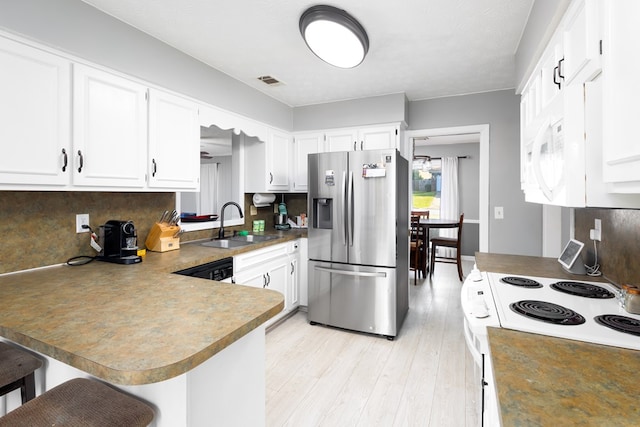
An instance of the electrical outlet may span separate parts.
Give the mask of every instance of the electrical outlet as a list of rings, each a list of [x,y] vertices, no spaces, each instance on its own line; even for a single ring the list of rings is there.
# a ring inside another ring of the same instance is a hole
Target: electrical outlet
[[[77,214],[76,217],[76,233],[86,233],[90,231],[88,228],[82,228],[83,225],[87,225],[87,227],[90,223],[89,218],[89,214]]]
[[[600,231],[602,230],[601,225],[601,219],[595,219],[594,224],[595,231],[596,230]]]
[[[504,219],[504,211],[503,207],[499,206],[496,206],[494,209],[494,218],[497,219]]]
[[[250,215],[253,216],[257,215],[257,209],[254,205],[250,205]]]

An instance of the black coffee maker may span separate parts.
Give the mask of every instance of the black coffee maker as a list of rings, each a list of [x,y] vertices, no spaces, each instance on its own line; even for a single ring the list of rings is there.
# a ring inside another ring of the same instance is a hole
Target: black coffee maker
[[[137,235],[135,227],[132,221],[110,220],[99,228],[99,242],[102,246],[103,250],[97,257],[98,260],[122,264],[129,264],[138,263],[142,261],[141,257],[137,255],[138,246],[137,245]]]

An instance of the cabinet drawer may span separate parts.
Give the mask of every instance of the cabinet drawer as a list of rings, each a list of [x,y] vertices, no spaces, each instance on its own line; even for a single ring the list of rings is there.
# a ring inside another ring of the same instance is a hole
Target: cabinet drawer
[[[283,257],[287,257],[287,243],[281,243],[239,255],[234,257],[234,271],[239,272],[270,261],[270,260]]]

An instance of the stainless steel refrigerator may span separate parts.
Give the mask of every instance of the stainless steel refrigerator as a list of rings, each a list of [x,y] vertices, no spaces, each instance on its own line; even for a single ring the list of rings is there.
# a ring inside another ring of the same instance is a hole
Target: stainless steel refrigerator
[[[395,149],[309,154],[308,159],[309,188],[308,201],[309,300],[308,305],[308,321],[314,323],[387,336],[390,340],[397,335],[408,310],[409,262],[408,163]]]

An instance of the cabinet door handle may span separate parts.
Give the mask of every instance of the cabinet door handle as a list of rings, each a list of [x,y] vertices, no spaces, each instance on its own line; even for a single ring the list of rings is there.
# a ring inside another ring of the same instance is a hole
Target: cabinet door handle
[[[353,151],[356,151],[357,149],[357,141],[354,141]]]
[[[293,275],[295,271],[295,266],[294,262],[291,262],[291,273],[289,274]]]
[[[63,147],[62,152],[63,158],[63,162],[62,171],[65,172],[68,165],[68,156],[66,151]]]
[[[363,150],[363,141],[361,141],[361,150]]]
[[[563,74],[563,67],[564,57],[558,61],[558,77],[564,80],[565,76]]]
[[[155,177],[157,170],[157,165],[155,159],[152,159],[152,177]]]
[[[557,67],[554,67],[553,77],[553,81],[558,87],[558,89],[561,89],[561,84],[557,79],[559,66],[555,66]]]
[[[83,156],[81,150],[78,150],[79,162],[78,173],[81,173],[83,168]]]
[[[273,174],[271,173],[269,173],[270,177],[269,184],[272,184],[273,180]]]

